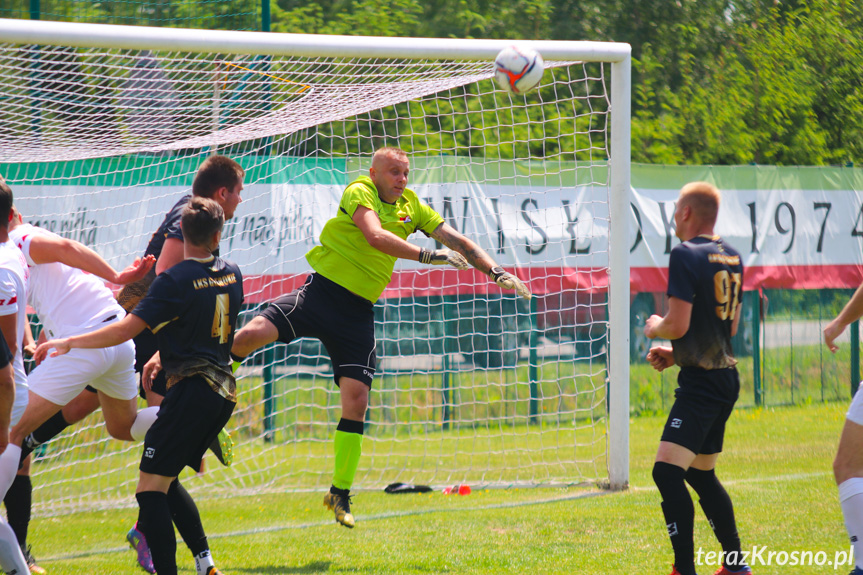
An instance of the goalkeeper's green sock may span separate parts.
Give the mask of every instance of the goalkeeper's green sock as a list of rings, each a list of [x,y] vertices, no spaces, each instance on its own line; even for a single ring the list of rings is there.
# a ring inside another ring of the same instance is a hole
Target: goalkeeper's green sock
[[[334,439],[335,453],[335,467],[332,485],[338,489],[349,490],[352,486],[362,451],[363,431],[364,425],[363,421],[357,421],[341,418],[338,424]]]

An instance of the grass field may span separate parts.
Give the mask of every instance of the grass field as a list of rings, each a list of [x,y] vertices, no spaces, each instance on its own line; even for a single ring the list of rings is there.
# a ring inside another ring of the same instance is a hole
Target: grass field
[[[466,497],[432,494],[392,496],[379,492],[359,492],[353,506],[359,523],[353,531],[337,526],[321,505],[322,493],[297,493],[202,501],[201,511],[217,564],[226,574],[267,575],[311,573],[464,573],[477,574],[534,573],[638,573],[668,575],[672,558],[650,472],[663,417],[644,416],[631,420],[631,489],[618,494],[576,489],[520,489],[477,491]],[[720,474],[734,500],[744,548],[767,546],[767,552],[825,552],[828,561],[848,547],[831,473],[831,461],[844,417],[845,402],[794,407],[737,410],[730,422],[725,454],[720,461]],[[133,552],[124,545],[124,534],[136,517],[132,509],[34,519],[30,539],[40,563],[53,575],[139,573]],[[848,573],[848,567],[776,565],[779,555],[768,565],[754,564],[756,574],[787,574]],[[711,551],[719,549],[702,515],[697,514],[696,547]],[[182,573],[195,573],[188,550],[179,542],[178,560]],[[698,573],[714,573],[714,566],[701,566]]]

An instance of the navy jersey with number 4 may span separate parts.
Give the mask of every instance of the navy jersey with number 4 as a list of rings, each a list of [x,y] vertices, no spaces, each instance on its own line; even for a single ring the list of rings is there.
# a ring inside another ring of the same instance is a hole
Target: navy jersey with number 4
[[[234,378],[232,374],[230,353],[239,310],[244,299],[241,272],[236,264],[214,256],[207,260],[186,259],[157,276],[144,299],[139,303],[132,313],[142,319],[157,337],[162,365],[168,379],[168,388],[181,379],[199,374],[209,381],[214,390],[229,399],[236,401]]]
[[[675,362],[681,367],[696,367],[709,370],[727,368],[736,365],[731,344],[731,327],[742,296],[743,270],[740,254],[718,237],[699,236],[674,247],[670,253],[668,295],[675,297],[692,304],[692,313],[688,331],[684,336],[672,342]]]

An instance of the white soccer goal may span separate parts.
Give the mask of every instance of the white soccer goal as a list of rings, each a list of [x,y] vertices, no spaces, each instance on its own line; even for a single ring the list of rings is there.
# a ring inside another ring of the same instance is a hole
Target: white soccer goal
[[[368,169],[371,152],[381,145],[399,145],[411,155],[411,186],[461,232],[478,241],[495,259],[524,278],[536,297],[528,303],[502,291],[480,273],[435,269],[400,260],[393,283],[376,306],[379,372],[374,384],[356,488],[377,489],[396,481],[436,485],[464,483],[482,487],[595,483],[621,489],[628,482],[629,308],[629,191],[630,51],[626,44],[583,42],[517,42],[537,48],[548,65],[540,87],[523,97],[501,93],[492,80],[494,55],[515,41],[342,37],[192,30],[0,20],[0,116],[4,128],[0,171],[13,188],[18,206],[29,221],[89,244],[117,267],[140,255],[167,210],[187,190],[200,160],[215,151],[236,158],[247,170],[244,200],[223,235],[222,256],[238,262],[246,277],[246,322],[261,304],[301,283],[309,267],[303,257],[335,210],[345,185]],[[314,340],[262,349],[241,368],[239,405],[229,426],[237,444],[235,464],[225,470],[211,456],[206,474],[185,482],[196,497],[329,487],[332,470],[332,436],[339,417],[339,402],[326,355]],[[141,446],[108,439],[100,418],[92,416],[51,443],[34,467],[35,512],[42,515],[134,504],[132,493]],[[421,235],[410,240],[430,249],[435,243]]]

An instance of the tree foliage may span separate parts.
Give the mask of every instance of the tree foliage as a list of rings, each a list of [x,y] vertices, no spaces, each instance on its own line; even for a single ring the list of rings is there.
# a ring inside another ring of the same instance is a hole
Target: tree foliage
[[[863,74],[858,55],[863,53],[863,14],[852,0],[591,0],[512,0],[505,2],[486,0],[272,0],[278,8],[278,29],[286,31],[375,35],[617,41],[633,45],[633,160],[641,162],[710,164],[760,163],[794,165],[844,164],[863,161]]]
[[[227,29],[253,29],[259,25],[261,1],[270,1],[273,32],[398,36],[618,41],[631,43],[633,56],[632,129],[634,162],[721,164],[756,163],[810,165],[860,163],[863,159],[863,73],[859,58],[863,51],[863,12],[854,0],[585,0],[282,0],[104,0],[96,3],[73,0],[40,0],[44,19]],[[30,17],[21,0],[0,0],[0,17]]]

